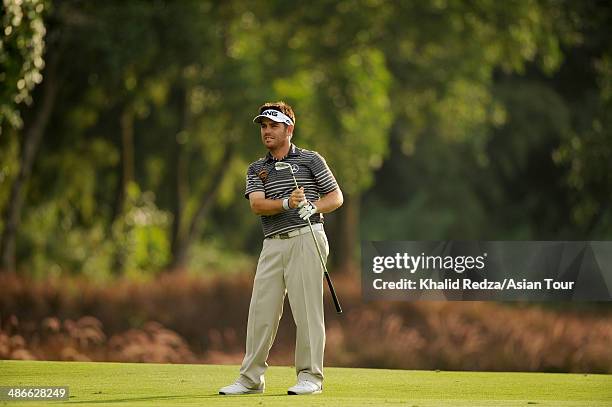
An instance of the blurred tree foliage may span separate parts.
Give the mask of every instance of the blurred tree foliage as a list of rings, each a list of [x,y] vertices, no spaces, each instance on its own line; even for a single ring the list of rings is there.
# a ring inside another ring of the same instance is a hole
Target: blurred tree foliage
[[[262,101],[284,99],[298,112],[294,143],[323,153],[347,195],[345,207],[329,218],[336,262],[346,266],[354,257],[356,239],[607,239],[612,235],[610,162],[612,158],[611,122],[612,92],[611,14],[608,2],[538,1],[420,1],[326,0],[288,6],[284,1],[139,1],[4,1],[0,52],[0,128],[0,190],[2,267],[37,274],[67,271],[96,277],[128,273],[153,273],[164,268],[236,268],[248,263],[240,253],[257,253],[261,235],[258,219],[250,213],[243,195],[245,166],[265,153],[251,119]]]
[[[32,103],[31,93],[34,87],[42,81],[41,72],[44,68],[45,32],[44,16],[49,4],[43,0],[20,1],[16,0],[4,0],[0,26],[2,30],[0,40],[0,133],[5,126],[4,122],[15,128],[21,128],[23,124],[19,109],[20,105],[28,105]]]

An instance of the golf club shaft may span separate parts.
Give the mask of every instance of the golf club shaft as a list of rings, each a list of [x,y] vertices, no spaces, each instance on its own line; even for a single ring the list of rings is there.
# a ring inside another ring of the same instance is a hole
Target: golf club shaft
[[[307,219],[308,223],[314,242],[316,248],[322,265],[324,270],[324,274],[330,290],[335,307],[338,314],[342,314],[342,310],[334,288],[325,263],[320,249],[314,233],[310,219]]]
[[[340,314],[343,312],[338,299],[332,282],[330,277],[324,260],[319,246],[314,233],[310,219],[307,219],[308,225],[316,248],[323,268],[325,277],[329,287],[335,307],[337,313]],[[297,181],[291,169],[291,173],[296,187],[298,190],[299,188]]]

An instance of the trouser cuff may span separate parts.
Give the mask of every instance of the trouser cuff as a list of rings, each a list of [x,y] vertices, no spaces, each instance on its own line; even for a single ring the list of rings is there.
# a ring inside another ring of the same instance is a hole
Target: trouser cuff
[[[298,381],[302,380],[306,380],[310,382],[314,383],[321,387],[323,380],[323,378],[319,375],[314,375],[308,372],[303,371],[299,373],[297,377]]]
[[[236,381],[251,390],[264,390],[265,386],[265,382],[259,383],[255,383],[246,377],[241,375]]]

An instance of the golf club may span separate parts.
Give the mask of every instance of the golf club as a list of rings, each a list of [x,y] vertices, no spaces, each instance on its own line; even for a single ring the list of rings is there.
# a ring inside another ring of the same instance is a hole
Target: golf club
[[[313,239],[322,265],[324,270],[324,274],[330,290],[337,314],[341,314],[342,310],[334,288],[330,277],[324,260],[313,230],[312,225],[310,219],[307,219],[308,224]],[[299,188],[297,181],[294,174],[293,168],[291,164],[286,162],[275,162],[275,169],[279,171],[288,169],[291,173],[296,188]]]

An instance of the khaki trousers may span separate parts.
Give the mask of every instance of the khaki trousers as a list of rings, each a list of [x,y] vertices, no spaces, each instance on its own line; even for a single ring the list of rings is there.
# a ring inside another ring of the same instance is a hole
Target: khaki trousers
[[[284,296],[288,294],[290,306],[296,326],[295,364],[298,380],[307,380],[320,385],[323,380],[323,360],[325,340],[325,331],[323,305],[323,269],[311,233],[309,232],[286,239],[265,239],[257,267],[250,304],[247,328],[246,351],[240,372],[239,382],[251,389],[263,389],[265,385],[264,374],[268,366],[267,359],[276,335],[283,308]],[[322,230],[314,232],[325,261],[328,258],[329,248],[325,232]]]

